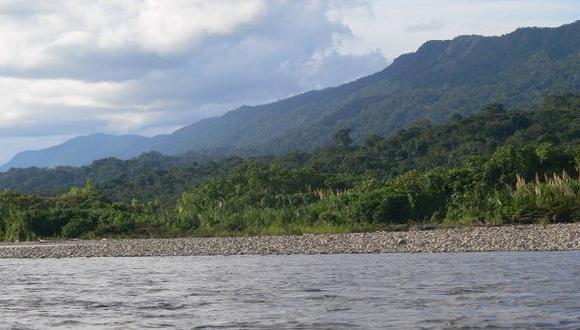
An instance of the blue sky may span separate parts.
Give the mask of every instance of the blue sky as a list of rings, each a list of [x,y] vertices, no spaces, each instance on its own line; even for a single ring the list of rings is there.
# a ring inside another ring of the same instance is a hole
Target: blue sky
[[[219,115],[245,104],[257,104],[282,98],[307,90],[336,85],[380,70],[399,54],[413,51],[429,39],[448,39],[461,34],[501,35],[523,26],[558,26],[580,18],[580,0],[437,0],[376,1],[354,0],[115,0],[0,0],[0,164],[19,151],[46,147],[79,135],[101,132],[116,134],[139,134],[150,135],[168,132],[206,117]]]

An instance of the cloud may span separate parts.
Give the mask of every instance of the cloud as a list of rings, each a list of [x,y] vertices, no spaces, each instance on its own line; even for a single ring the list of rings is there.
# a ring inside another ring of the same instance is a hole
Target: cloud
[[[432,20],[411,25],[405,28],[404,32],[416,32],[435,31],[440,30],[444,28],[445,27],[445,23],[440,21]]]
[[[115,113],[119,107],[117,100],[119,96],[127,91],[130,87],[123,83],[115,82],[85,82],[73,80],[57,79],[46,80],[42,79],[26,79],[7,77],[0,77],[0,89],[2,96],[0,103],[0,136],[26,136],[50,133],[61,134],[64,129],[70,133],[83,130],[83,125],[89,125],[92,119],[108,112]]]
[[[87,0],[67,1],[47,0],[33,7],[28,2],[14,1],[3,1],[0,5],[0,38],[9,52],[0,57],[0,65],[28,69],[48,65],[66,64],[70,57],[63,56],[63,51],[71,51],[80,56],[93,53],[112,53],[123,52],[168,55],[182,53],[193,47],[200,45],[204,39],[212,36],[228,34],[241,25],[255,20],[264,10],[266,6],[263,0],[224,0],[219,2],[210,0],[174,0],[170,1],[150,0],[129,0],[121,1]],[[15,57],[16,53],[24,56]]]
[[[353,9],[337,6],[330,14],[331,19],[341,22],[352,31],[351,35],[340,35],[338,48],[339,53],[362,54],[378,49],[385,57],[392,59],[404,53],[413,52],[425,41],[450,39],[456,36],[469,34],[498,35],[508,33],[520,27],[537,26],[547,26],[554,27],[577,20],[580,13],[580,3],[576,0],[557,0],[553,1],[531,0],[411,0],[402,1],[376,0],[367,2],[367,6],[359,6]]]
[[[329,3],[249,0],[214,1],[210,0],[178,0],[172,1],[150,0],[105,1],[83,0],[76,1],[48,0],[37,6],[31,6],[28,2],[0,1],[0,41],[7,51],[0,52],[0,86],[3,96],[0,101],[0,136],[56,135],[102,131],[110,133],[137,133],[160,132],[188,124],[208,116],[217,115],[242,105],[270,101],[310,89],[335,85],[381,69],[387,64],[379,52],[353,56],[339,54],[333,51],[335,36],[351,33],[342,23],[330,21],[326,15]]]

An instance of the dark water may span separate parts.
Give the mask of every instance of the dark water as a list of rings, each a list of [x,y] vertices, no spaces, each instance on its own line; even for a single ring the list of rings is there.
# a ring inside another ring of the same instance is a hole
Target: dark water
[[[52,260],[0,260],[0,328],[44,328],[53,327],[76,328],[232,328],[319,329],[452,328],[471,327],[504,328],[547,328],[580,329],[580,252],[541,253],[404,254],[238,257],[107,258]]]

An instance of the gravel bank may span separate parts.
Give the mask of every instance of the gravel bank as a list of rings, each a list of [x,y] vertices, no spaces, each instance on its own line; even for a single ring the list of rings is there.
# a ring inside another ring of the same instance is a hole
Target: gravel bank
[[[574,224],[555,224],[544,227],[536,225],[442,229],[422,231],[359,233],[334,235],[276,236],[223,238],[139,239],[88,241],[5,243],[0,244],[0,258],[58,258],[81,257],[126,257],[149,256],[232,255],[247,254],[256,255],[279,254],[328,254],[426,252],[518,251],[580,250],[580,223]]]

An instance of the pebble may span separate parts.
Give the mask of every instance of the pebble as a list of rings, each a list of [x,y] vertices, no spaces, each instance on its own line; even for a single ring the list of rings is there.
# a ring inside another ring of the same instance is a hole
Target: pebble
[[[569,224],[502,226],[498,227],[458,228],[410,231],[402,232],[383,232],[319,235],[210,238],[142,239],[105,240],[85,241],[81,240],[8,243],[0,243],[0,258],[51,258],[98,257],[189,256],[295,254],[340,254],[444,252],[526,251],[580,250],[580,222]]]

